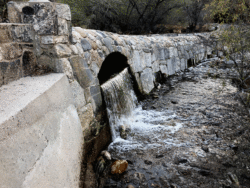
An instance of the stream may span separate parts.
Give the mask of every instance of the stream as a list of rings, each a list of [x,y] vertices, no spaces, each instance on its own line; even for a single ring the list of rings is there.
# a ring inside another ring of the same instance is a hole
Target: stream
[[[236,74],[233,68],[228,68],[215,64],[215,60],[211,59],[204,62],[196,67],[192,67],[187,70],[169,78],[156,89],[144,100],[139,103],[138,102],[130,84],[129,77],[126,72],[116,81],[111,81],[112,91],[109,90],[110,86],[106,86],[105,97],[113,137],[113,141],[107,149],[111,154],[113,159],[122,159],[127,161],[129,165],[126,171],[120,175],[113,175],[108,171],[103,174],[101,187],[110,188],[125,188],[129,185],[134,187],[151,188],[155,187],[188,188],[196,187],[213,188],[235,187],[250,188],[250,136],[249,128],[250,124],[249,115],[245,108],[235,97],[237,89],[232,83],[231,78],[235,77]],[[123,96],[119,102],[113,98],[120,96],[121,92]],[[121,80],[126,80],[126,84],[121,84]]]

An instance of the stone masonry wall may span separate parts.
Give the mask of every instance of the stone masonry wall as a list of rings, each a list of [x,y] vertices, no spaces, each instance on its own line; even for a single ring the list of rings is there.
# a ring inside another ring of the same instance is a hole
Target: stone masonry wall
[[[24,53],[27,52],[32,52],[33,50],[33,43],[31,26],[27,24],[23,24],[3,23],[4,24],[0,24],[0,86],[7,84],[12,81],[16,80],[24,76],[23,57]]]

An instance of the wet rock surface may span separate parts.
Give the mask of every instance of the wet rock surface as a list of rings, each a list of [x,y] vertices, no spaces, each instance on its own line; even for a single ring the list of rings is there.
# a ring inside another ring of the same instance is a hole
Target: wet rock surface
[[[106,173],[105,182],[103,177],[103,184],[99,187],[111,188],[115,187],[124,188],[130,186],[147,188],[160,187],[182,188],[199,187],[210,188],[239,187],[246,188],[250,187],[250,134],[249,129],[250,123],[249,114],[243,105],[234,97],[237,92],[237,88],[231,84],[231,78],[235,78],[235,73],[233,69],[229,69],[207,61],[194,68],[192,67],[186,72],[175,76],[168,80],[156,90],[152,92],[148,99],[144,100],[141,105],[141,109],[145,114],[144,122],[148,121],[146,117],[147,113],[151,112],[155,114],[154,118],[150,120],[151,124],[161,127],[167,127],[167,129],[151,130],[150,134],[142,134],[134,132],[132,136],[128,136],[127,140],[136,140],[142,144],[137,147],[129,148],[123,147],[120,151],[118,146],[109,148],[112,158],[126,160],[128,161],[128,168],[120,177],[114,176],[110,173]],[[161,116],[168,116],[165,119]]]

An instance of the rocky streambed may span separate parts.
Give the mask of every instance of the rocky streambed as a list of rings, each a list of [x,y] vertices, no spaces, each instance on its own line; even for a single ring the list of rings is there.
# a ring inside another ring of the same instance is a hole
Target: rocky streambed
[[[126,140],[119,138],[109,146],[108,150],[111,154],[113,159],[122,159],[128,161],[128,168],[122,175],[111,175],[109,167],[101,176],[100,187],[111,188],[125,188],[129,186],[148,188],[159,187],[184,188],[199,187],[210,188],[239,187],[246,188],[250,187],[250,122],[249,113],[236,97],[237,88],[233,86],[231,78],[235,77],[235,71],[226,65],[215,63],[216,58],[202,63],[196,67],[191,67],[185,72],[168,79],[154,91],[145,100],[141,102],[133,112],[130,118],[123,121],[127,130]]]

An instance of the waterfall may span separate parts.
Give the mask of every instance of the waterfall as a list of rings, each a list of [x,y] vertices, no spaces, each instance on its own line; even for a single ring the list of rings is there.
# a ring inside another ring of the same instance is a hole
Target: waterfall
[[[101,86],[104,96],[104,98],[107,108],[109,119],[109,121],[112,133],[112,140],[114,141],[119,135],[119,126],[121,126],[120,118],[125,117],[129,117],[132,111],[136,106],[137,99],[135,93],[133,89],[131,77],[128,71],[128,68],[125,68],[123,71],[103,84]]]

